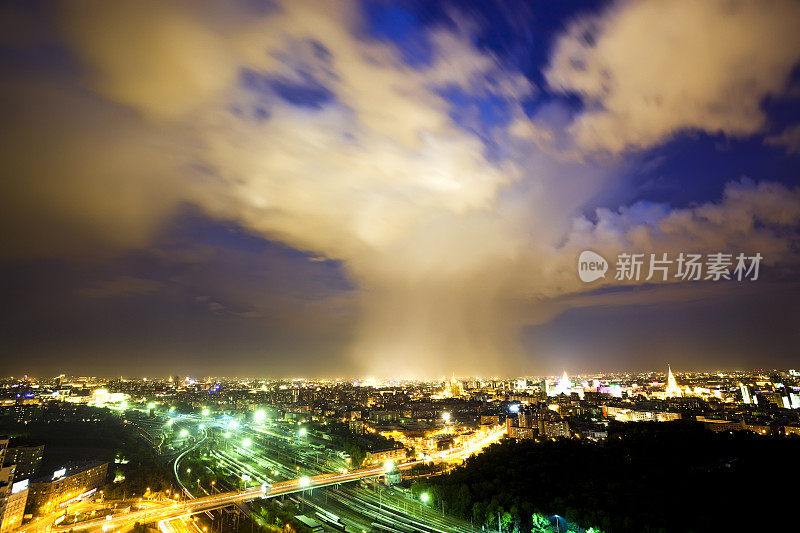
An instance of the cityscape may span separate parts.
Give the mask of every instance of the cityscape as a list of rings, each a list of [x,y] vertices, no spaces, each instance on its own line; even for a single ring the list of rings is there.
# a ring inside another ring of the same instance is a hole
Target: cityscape
[[[690,441],[707,432],[710,443],[725,449],[738,441],[755,445],[784,440],[796,444],[800,436],[800,371],[674,373],[658,373],[506,379],[452,378],[432,382],[400,381],[286,380],[178,377],[105,380],[97,377],[9,378],[2,381],[2,424],[17,436],[2,440],[4,486],[3,531],[135,531],[154,523],[162,531],[214,531],[280,527],[301,531],[505,531],[527,527],[537,531],[598,531],[648,527],[642,520],[663,518],[630,513],[625,517],[588,508],[571,494],[560,494],[568,503],[563,515],[549,514],[508,492],[487,495],[449,486],[476,466],[476,454],[503,454],[520,447],[569,442],[595,450],[610,446],[609,441],[636,438],[636,432]],[[689,476],[715,486],[714,469],[747,469],[764,465],[735,465],[748,457],[724,457]],[[581,527],[592,519],[599,525]],[[113,449],[94,448],[112,443]]]
[[[797,531],[800,456],[800,0],[8,0],[0,2],[0,293],[0,533],[677,533]]]

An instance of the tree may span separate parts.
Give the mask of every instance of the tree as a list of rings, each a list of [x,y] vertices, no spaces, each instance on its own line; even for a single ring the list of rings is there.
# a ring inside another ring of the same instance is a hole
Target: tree
[[[512,514],[506,511],[502,512],[500,520],[501,524],[501,530],[506,530],[513,520],[513,518]]]
[[[544,533],[550,531],[549,527],[550,523],[549,519],[545,516],[539,513],[533,513],[532,518],[532,533]]]

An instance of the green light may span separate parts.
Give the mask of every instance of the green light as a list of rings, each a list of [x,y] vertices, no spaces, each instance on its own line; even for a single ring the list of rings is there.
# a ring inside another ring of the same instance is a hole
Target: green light
[[[300,437],[302,437],[306,436],[307,432],[306,428],[300,428],[299,432],[298,433]]]
[[[245,447],[250,447],[252,443],[252,442],[250,438],[245,438],[244,440],[243,438],[242,445]]]
[[[148,403],[147,407],[149,408],[147,409],[151,409],[155,408],[155,403],[151,402],[149,403]]]
[[[299,482],[301,487],[306,487],[310,485],[310,480],[308,477],[304,476],[300,478]]]
[[[203,430],[205,429],[205,425],[204,424],[200,424],[198,427],[198,429],[202,431]]]
[[[425,492],[420,495],[420,498],[423,503],[427,503],[429,499],[429,494]]]
[[[182,429],[180,432],[180,436],[182,437],[186,437],[188,435],[188,431],[186,429]]]
[[[265,421],[266,417],[266,412],[262,410],[257,410],[254,414],[254,420],[258,423],[262,423]]]
[[[228,427],[230,429],[234,429],[238,428],[239,424],[236,420],[231,420],[230,422],[229,420]]]
[[[210,414],[210,410],[207,408],[203,408],[201,412],[202,416],[207,416]]]

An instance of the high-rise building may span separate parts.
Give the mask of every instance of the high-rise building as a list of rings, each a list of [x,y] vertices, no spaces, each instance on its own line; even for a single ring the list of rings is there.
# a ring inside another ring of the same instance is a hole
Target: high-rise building
[[[667,387],[665,392],[667,397],[679,397],[684,396],[680,388],[677,384],[676,380],[671,370],[671,366],[668,366],[668,374]]]
[[[5,531],[11,528],[10,522],[11,511],[17,507],[13,505],[17,499],[11,499],[12,493],[15,468],[13,464],[5,464],[5,459],[9,441],[8,437],[0,437],[0,465],[6,465],[0,468],[0,531]],[[8,511],[9,518],[5,518]]]
[[[80,463],[73,463],[46,476],[30,481],[30,498],[29,507],[40,512],[49,512],[58,508],[67,501],[77,501],[90,495],[105,484],[107,475],[108,463],[99,461],[92,461]]]
[[[752,401],[750,391],[747,385],[740,383],[739,385],[742,397],[742,402],[746,404],[750,404]]]
[[[16,465],[14,480],[29,479],[35,477],[43,456],[44,448],[43,444],[38,446],[17,446],[7,448],[3,462],[3,466]]]

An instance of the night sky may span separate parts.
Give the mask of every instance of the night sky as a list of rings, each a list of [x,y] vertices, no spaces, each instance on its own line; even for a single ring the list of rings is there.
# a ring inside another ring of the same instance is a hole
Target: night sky
[[[302,377],[512,375],[655,369],[738,369],[800,366],[800,31],[799,1],[463,2],[407,1],[141,1],[0,2],[0,215],[3,227],[0,257],[2,375],[236,375]],[[681,281],[614,280],[613,263],[605,279],[583,284],[577,274],[578,255],[588,249],[614,263],[619,253],[761,253],[759,280]]]

